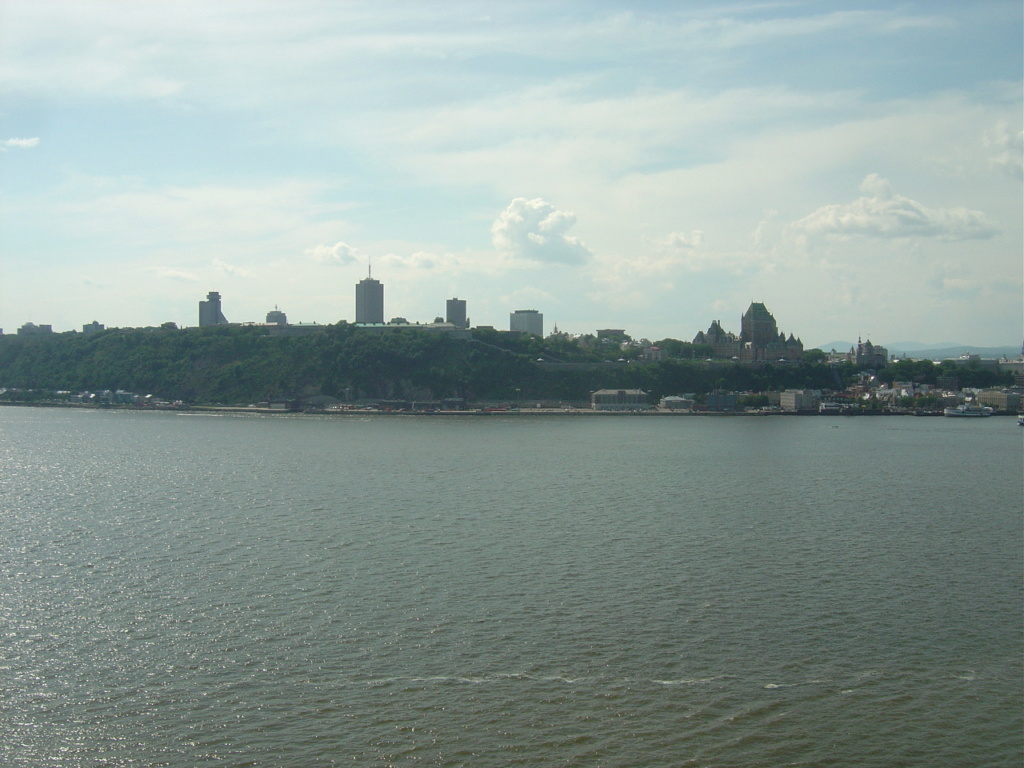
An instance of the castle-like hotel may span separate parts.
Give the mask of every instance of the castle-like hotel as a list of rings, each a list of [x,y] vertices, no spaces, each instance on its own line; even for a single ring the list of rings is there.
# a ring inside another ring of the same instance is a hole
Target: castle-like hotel
[[[693,338],[693,344],[710,346],[714,358],[731,358],[745,362],[770,361],[793,361],[803,359],[803,345],[800,339],[791,335],[787,336],[778,330],[776,320],[763,303],[753,302],[741,318],[741,331],[739,335],[724,330],[718,320],[714,320],[706,332],[700,332]]]

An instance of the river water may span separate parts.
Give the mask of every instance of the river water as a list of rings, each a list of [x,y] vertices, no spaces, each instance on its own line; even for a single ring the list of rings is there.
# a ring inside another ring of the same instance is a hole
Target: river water
[[[204,415],[0,407],[0,764],[7,766],[658,766],[1020,766],[1023,719],[1024,432],[1012,419],[572,416],[310,416]]]

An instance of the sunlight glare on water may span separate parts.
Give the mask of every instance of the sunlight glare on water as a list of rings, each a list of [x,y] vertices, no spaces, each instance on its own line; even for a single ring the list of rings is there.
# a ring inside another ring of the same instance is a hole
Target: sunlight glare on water
[[[1013,765],[1022,753],[1022,433],[1010,420],[638,417],[258,417],[0,408],[0,486],[4,631],[0,763],[13,766],[385,765],[514,766]]]

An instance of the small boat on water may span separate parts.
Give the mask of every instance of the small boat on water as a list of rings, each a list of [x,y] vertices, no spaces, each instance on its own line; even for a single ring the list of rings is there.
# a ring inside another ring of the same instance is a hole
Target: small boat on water
[[[994,409],[989,407],[977,405],[962,404],[954,407],[948,407],[944,409],[943,415],[949,417],[987,417],[993,415]]]
[[[1024,414],[1019,414],[1018,417],[1018,425],[1024,427]]]

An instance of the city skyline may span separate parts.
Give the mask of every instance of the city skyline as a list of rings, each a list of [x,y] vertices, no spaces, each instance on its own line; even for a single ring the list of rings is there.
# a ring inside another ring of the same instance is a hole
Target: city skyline
[[[774,316],[762,302],[752,302],[739,318],[740,335],[723,328],[720,318],[713,320],[707,332],[698,329],[692,340],[692,344],[710,344],[718,357],[729,357],[737,354],[747,341],[760,350],[754,358],[773,359],[772,355],[787,358],[801,358],[804,345],[793,333],[780,333]],[[385,284],[372,278],[372,271],[355,285],[355,318],[341,318],[337,321],[356,325],[421,326],[432,328],[441,323],[468,330],[474,327],[467,315],[467,300],[456,297],[444,300],[446,314],[434,316],[433,320],[397,316],[385,321],[383,300]],[[232,323],[223,315],[220,292],[209,291],[205,300],[198,301],[198,324],[182,323],[180,329],[215,326],[290,325],[307,331],[314,327],[326,327],[332,324],[310,323],[289,323],[286,313],[277,305],[267,313],[263,321],[247,318]],[[483,323],[476,327],[523,332],[545,337],[543,313],[535,309],[519,309],[510,313],[507,330]],[[110,326],[94,320],[77,328],[54,330],[51,324],[23,323],[12,335],[33,335],[80,331],[86,334],[107,330],[126,330],[140,326]],[[590,335],[599,338],[604,334],[614,333],[634,341],[656,342],[669,339],[690,341],[687,332],[657,340],[629,334],[625,328],[614,331],[592,329],[567,334],[556,326],[550,333],[578,337]],[[977,344],[950,341],[930,345],[908,340],[901,342],[888,341],[903,350],[896,355],[904,355],[927,347],[980,348]],[[824,351],[872,345],[870,340],[858,336],[857,342],[836,339],[816,346]],[[1015,344],[993,346],[989,349],[1003,347],[1002,356],[1013,355],[1006,350],[1017,348]],[[799,347],[799,352],[788,349],[792,343]],[[777,342],[773,349],[764,349]]]
[[[752,301],[762,302],[810,347],[852,337],[1019,346],[1024,332],[1021,3],[768,4],[582,2],[352,5],[306,1],[288,5],[68,3],[11,1],[0,8],[0,323],[8,334],[29,321],[71,331],[94,319],[111,327],[195,323],[195,300],[213,285],[229,302],[228,317],[258,320],[279,304],[294,322],[327,324],[356,317],[354,290],[370,259],[388,284],[388,314],[428,320],[443,313],[444,297],[467,296],[474,324],[503,328],[514,310],[537,306],[551,325],[573,334],[624,326],[634,338],[688,338],[716,317],[738,317]]]

